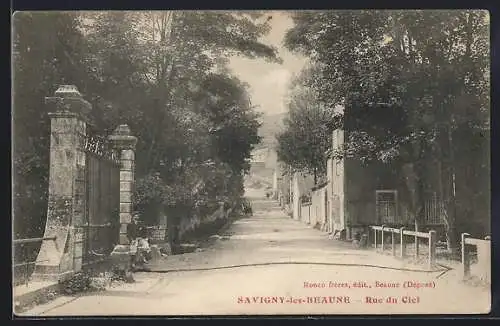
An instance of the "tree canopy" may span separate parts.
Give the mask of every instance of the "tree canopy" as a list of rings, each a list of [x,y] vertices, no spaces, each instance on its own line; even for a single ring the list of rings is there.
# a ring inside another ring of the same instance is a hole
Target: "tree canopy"
[[[137,209],[147,211],[150,207],[184,205],[190,206],[205,201],[214,202],[242,196],[242,176],[248,168],[249,153],[259,141],[257,115],[251,103],[246,86],[231,74],[227,66],[228,57],[238,55],[280,62],[275,48],[260,41],[261,36],[269,31],[268,19],[262,12],[188,11],[148,12],[18,12],[14,17],[14,106],[15,213],[19,232],[32,220],[36,235],[43,231],[43,218],[47,202],[49,123],[43,100],[45,96],[50,96],[59,84],[74,84],[93,106],[89,132],[103,135],[110,134],[118,124],[127,123],[138,140],[136,151],[137,192],[136,197]],[[20,216],[26,216],[27,221],[20,221]]]
[[[421,219],[426,185],[431,184],[445,202],[449,240],[456,246],[457,220],[462,225],[470,222],[471,211],[457,206],[457,197],[471,205],[470,190],[464,185],[478,179],[487,184],[487,171],[489,164],[489,67],[489,17],[487,11],[477,10],[341,10],[297,12],[293,14],[294,26],[287,32],[285,43],[288,48],[306,55],[316,67],[314,76],[305,83],[317,94],[319,102],[326,107],[344,106],[344,127],[350,131],[344,151],[338,154],[369,161],[374,160],[404,164],[410,177],[416,181],[413,202],[413,208],[417,221]],[[483,194],[479,206],[487,206],[487,187],[477,186],[475,191]],[[489,216],[489,209],[478,209],[473,221],[486,221],[484,216]],[[475,148],[481,155],[466,158],[465,154]],[[437,172],[437,178],[428,174],[432,165]],[[484,232],[490,232],[486,222],[482,222]]]
[[[313,89],[306,86],[307,84],[314,75],[314,67],[309,67],[293,80],[290,90],[290,98],[288,104],[288,111],[284,121],[284,129],[281,133],[277,135],[278,145],[277,154],[280,161],[290,166],[293,170],[311,173],[314,177],[314,183],[316,184],[319,178],[324,177],[326,173],[326,155],[331,146],[331,125],[339,122],[334,111],[319,101],[316,94]]]

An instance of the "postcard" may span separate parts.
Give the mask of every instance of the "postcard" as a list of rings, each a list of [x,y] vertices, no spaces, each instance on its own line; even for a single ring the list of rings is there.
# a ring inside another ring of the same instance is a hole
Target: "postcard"
[[[40,11],[18,11],[13,14],[12,34],[13,282],[13,313],[15,317],[124,316],[372,315],[425,314],[488,314],[491,309],[490,149],[490,17],[486,10],[330,10]]]

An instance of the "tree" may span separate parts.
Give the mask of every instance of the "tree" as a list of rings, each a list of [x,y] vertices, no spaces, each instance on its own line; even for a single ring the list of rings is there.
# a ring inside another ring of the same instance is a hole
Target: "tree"
[[[247,172],[249,167],[249,159],[254,146],[261,140],[258,134],[258,129],[260,125],[258,121],[259,115],[254,111],[245,85],[235,78],[219,74],[209,74],[201,86],[201,91],[195,99],[198,100],[195,110],[200,114],[208,118],[210,122],[210,132],[212,136],[212,148],[216,157],[230,166],[233,171],[242,171]]]
[[[331,147],[330,132],[330,126],[334,112],[326,107],[316,99],[314,92],[302,85],[312,76],[310,74],[311,70],[305,70],[302,75],[297,78],[292,85],[291,93],[292,93],[288,108],[288,113],[284,121],[285,126],[284,131],[277,135],[278,145],[277,153],[279,160],[297,170],[311,173],[314,177],[314,184],[317,184],[318,178],[325,175],[326,171],[326,152]]]
[[[257,135],[258,122],[244,85],[232,75],[226,65],[230,55],[242,55],[252,58],[260,57],[279,62],[275,48],[262,43],[259,38],[269,31],[269,23],[262,12],[177,11],[165,12],[123,12],[94,13],[23,13],[16,15],[14,40],[15,44],[14,74],[15,102],[14,126],[15,132],[16,192],[20,198],[31,191],[32,195],[27,196],[33,203],[17,201],[15,207],[32,207],[31,212],[19,211],[15,216],[36,215],[46,209],[46,193],[48,172],[49,126],[42,98],[54,92],[53,85],[61,83],[75,84],[93,106],[89,133],[108,134],[119,124],[127,122],[138,139],[136,154],[136,166],[138,190],[135,194],[139,208],[154,216],[156,211],[176,206],[190,209],[205,198],[211,208],[219,200],[233,200],[242,195],[242,175],[248,167],[250,152],[259,139]],[[180,218],[189,218],[190,214],[179,211],[173,217],[178,222]]]
[[[207,169],[214,171],[220,168],[224,170],[227,178],[235,181],[247,168],[251,150],[259,140],[257,133],[258,124],[245,87],[224,68],[225,61],[220,59],[236,54],[278,61],[275,49],[259,42],[259,37],[268,31],[269,24],[262,19],[262,14],[241,12],[235,13],[206,11],[202,12],[143,12],[139,13],[119,12],[108,12],[87,17],[89,24],[87,28],[92,56],[96,56],[95,65],[98,98],[106,99],[99,112],[105,112],[107,116],[99,117],[103,124],[102,129],[112,130],[111,123],[119,117],[130,125],[139,140],[137,146],[137,174],[143,190],[159,174],[160,182],[164,182],[168,195],[163,196],[163,203],[168,207],[180,206],[191,207],[196,200],[197,194],[191,194],[191,188],[199,188],[200,194],[209,182]],[[213,200],[229,191],[221,183]],[[147,196],[141,203],[142,208],[149,199],[152,206],[158,207],[157,200]],[[199,176],[204,183],[198,187],[193,176]],[[157,185],[151,183],[151,193],[156,194]],[[190,215],[176,209],[174,214]],[[191,197],[189,203],[185,202],[186,196]]]
[[[334,11],[298,13],[294,15],[295,26],[287,33],[286,42],[289,48],[307,54],[320,70],[310,86],[318,92],[319,99],[326,105],[345,104],[345,114],[351,116],[353,129],[365,133],[366,137],[348,139],[349,154],[359,158],[396,160],[407,167],[408,177],[415,180],[415,184],[409,186],[414,194],[412,200],[416,226],[423,223],[423,212],[425,199],[429,190],[435,189],[446,202],[447,237],[450,249],[454,250],[457,246],[457,223],[463,225],[466,220],[465,212],[460,213],[455,205],[458,194],[456,186],[458,169],[463,169],[455,158],[458,152],[464,153],[472,148],[473,144],[463,141],[458,143],[454,140],[460,130],[461,139],[477,139],[476,134],[486,133],[489,127],[487,115],[489,111],[487,90],[489,84],[487,12],[470,10],[456,11]],[[382,125],[373,113],[368,120],[358,113],[382,108],[401,113],[405,125],[386,137],[375,131]],[[434,166],[438,163],[437,176],[430,174],[429,166]],[[480,165],[488,165],[483,155]],[[368,133],[364,128],[367,124],[372,126]],[[461,182],[472,179],[464,176]],[[432,180],[438,180],[437,186]],[[483,143],[482,148],[488,147]]]
[[[14,215],[14,237],[37,237],[43,234],[47,208],[50,134],[50,125],[44,101],[44,97],[54,93],[56,84],[75,83],[84,77],[85,69],[82,61],[83,45],[83,37],[79,30],[79,22],[76,15],[70,13],[28,12],[17,12],[13,18],[13,136]]]

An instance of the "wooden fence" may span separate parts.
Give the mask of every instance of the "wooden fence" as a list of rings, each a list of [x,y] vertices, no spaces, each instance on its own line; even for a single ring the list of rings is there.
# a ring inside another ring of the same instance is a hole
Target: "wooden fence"
[[[461,238],[461,249],[462,257],[461,259],[463,271],[463,278],[468,279],[474,274],[480,278],[487,282],[491,282],[491,242],[488,236],[483,240],[470,237],[470,234],[466,233],[462,233]],[[471,273],[471,264],[477,266],[475,273]]]
[[[427,252],[428,269],[434,269],[436,262],[436,243],[437,239],[435,230],[429,231],[429,233],[407,230],[403,227],[398,229],[382,226],[370,226],[370,228],[373,232],[373,238],[374,248],[383,251],[389,246],[387,239],[390,239],[390,248],[393,256],[397,256],[397,251],[399,251],[399,257],[403,258],[407,256],[407,243],[413,242],[415,246],[413,254],[417,258],[420,256],[419,243],[421,239],[425,239],[428,245]]]

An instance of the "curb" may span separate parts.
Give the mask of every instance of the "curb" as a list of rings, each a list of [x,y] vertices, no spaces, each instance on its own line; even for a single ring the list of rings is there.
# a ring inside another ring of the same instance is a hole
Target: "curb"
[[[51,301],[57,297],[58,297],[61,289],[60,283],[56,283],[19,295],[13,294],[13,314],[20,314],[24,311],[32,306],[36,306]],[[49,297],[53,296],[53,298]]]

